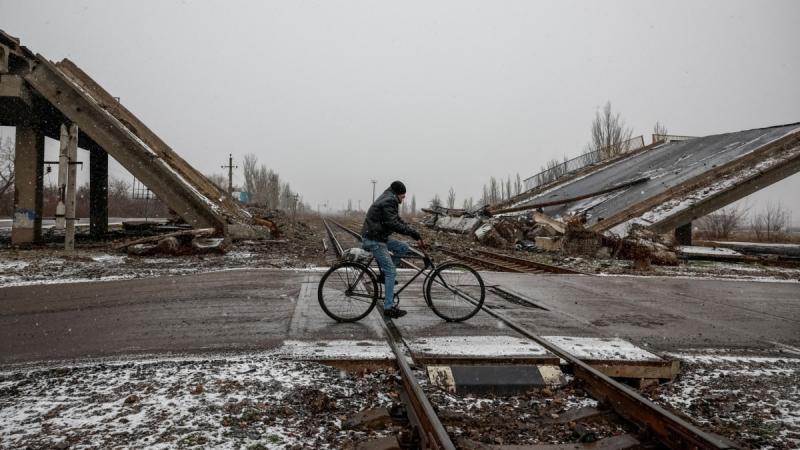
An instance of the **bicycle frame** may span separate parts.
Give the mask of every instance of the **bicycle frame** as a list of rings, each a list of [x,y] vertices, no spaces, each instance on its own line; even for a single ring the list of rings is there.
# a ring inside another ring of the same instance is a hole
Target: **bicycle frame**
[[[419,252],[412,248],[411,249],[410,249],[413,255],[408,255],[401,257],[401,261],[404,261],[408,259],[419,259],[423,260],[424,264],[422,268],[416,268],[417,271],[411,279],[406,282],[396,290],[394,294],[397,296],[416,280],[421,274],[426,273],[426,276],[432,272],[437,267],[429,256],[423,253]],[[365,265],[366,270],[374,271],[371,267],[372,262],[375,260],[373,255]],[[355,280],[354,285],[360,283],[364,273],[362,272]],[[380,299],[386,298],[382,295],[381,295]],[[379,285],[382,291],[383,285]]]

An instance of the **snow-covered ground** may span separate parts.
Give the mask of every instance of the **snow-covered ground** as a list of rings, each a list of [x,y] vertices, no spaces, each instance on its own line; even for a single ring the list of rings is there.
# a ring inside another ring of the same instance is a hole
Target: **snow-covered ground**
[[[681,373],[674,382],[660,387],[657,396],[659,401],[689,416],[698,424],[753,448],[800,448],[800,356],[760,356],[742,355],[722,350],[714,351],[672,353],[667,355],[682,360]]]
[[[363,409],[389,406],[393,400],[396,379],[393,373],[379,371],[362,375],[355,375],[315,363],[286,360],[270,353],[231,356],[146,359],[0,371],[0,448],[187,448],[353,448],[359,441],[396,433],[396,430],[366,431],[345,429],[343,422]]]

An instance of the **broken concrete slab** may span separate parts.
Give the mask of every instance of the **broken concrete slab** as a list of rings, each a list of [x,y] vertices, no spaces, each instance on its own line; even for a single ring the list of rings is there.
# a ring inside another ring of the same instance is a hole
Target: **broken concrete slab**
[[[544,224],[551,228],[559,234],[564,234],[566,230],[566,225],[565,223],[552,218],[543,213],[537,211],[533,213],[532,218],[535,223]]]
[[[485,245],[493,247],[500,248],[508,246],[508,242],[496,231],[492,223],[486,222],[477,229],[475,230],[474,235],[477,241]]]
[[[459,217],[445,216],[440,216],[435,223],[434,228],[441,231],[451,232],[463,234],[472,233],[481,226],[483,222],[480,218],[463,216]]]
[[[225,228],[225,235],[234,241],[245,240],[257,240],[272,239],[273,234],[269,228],[255,225],[237,224],[228,224]]]
[[[554,252],[561,251],[563,247],[563,239],[560,237],[536,237],[534,242],[537,248],[545,251]]]

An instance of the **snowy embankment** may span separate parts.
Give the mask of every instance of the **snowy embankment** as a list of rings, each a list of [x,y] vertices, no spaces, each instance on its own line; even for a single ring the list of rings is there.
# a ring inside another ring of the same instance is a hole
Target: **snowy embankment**
[[[395,382],[394,374],[382,372],[356,376],[320,364],[285,360],[269,354],[258,354],[213,359],[199,357],[125,361],[109,363],[91,363],[70,367],[0,371],[0,448],[177,448],[197,445],[207,448],[353,448],[358,441],[396,432],[390,429],[370,432],[344,429],[343,422],[365,408],[384,407],[391,403]]]

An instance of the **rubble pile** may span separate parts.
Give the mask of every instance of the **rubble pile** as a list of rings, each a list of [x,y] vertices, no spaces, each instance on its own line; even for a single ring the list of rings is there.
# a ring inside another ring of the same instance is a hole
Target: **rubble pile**
[[[230,246],[230,238],[214,236],[215,231],[212,227],[194,230],[185,230],[161,235],[151,236],[127,242],[117,246],[116,250],[123,250],[132,256],[171,255],[176,256],[196,254],[219,253],[225,253]]]
[[[585,220],[579,215],[570,219],[566,223],[552,218],[538,211],[525,214],[500,216],[485,218],[477,216],[459,215],[446,215],[434,212],[422,221],[424,225],[436,231],[469,235],[480,244],[499,249],[512,249],[539,252],[557,252],[563,255],[605,259],[612,258],[632,260],[638,269],[647,270],[651,264],[662,265],[678,265],[678,259],[674,250],[675,242],[671,237],[654,233],[641,226],[633,226],[626,238],[592,231],[584,227]]]

